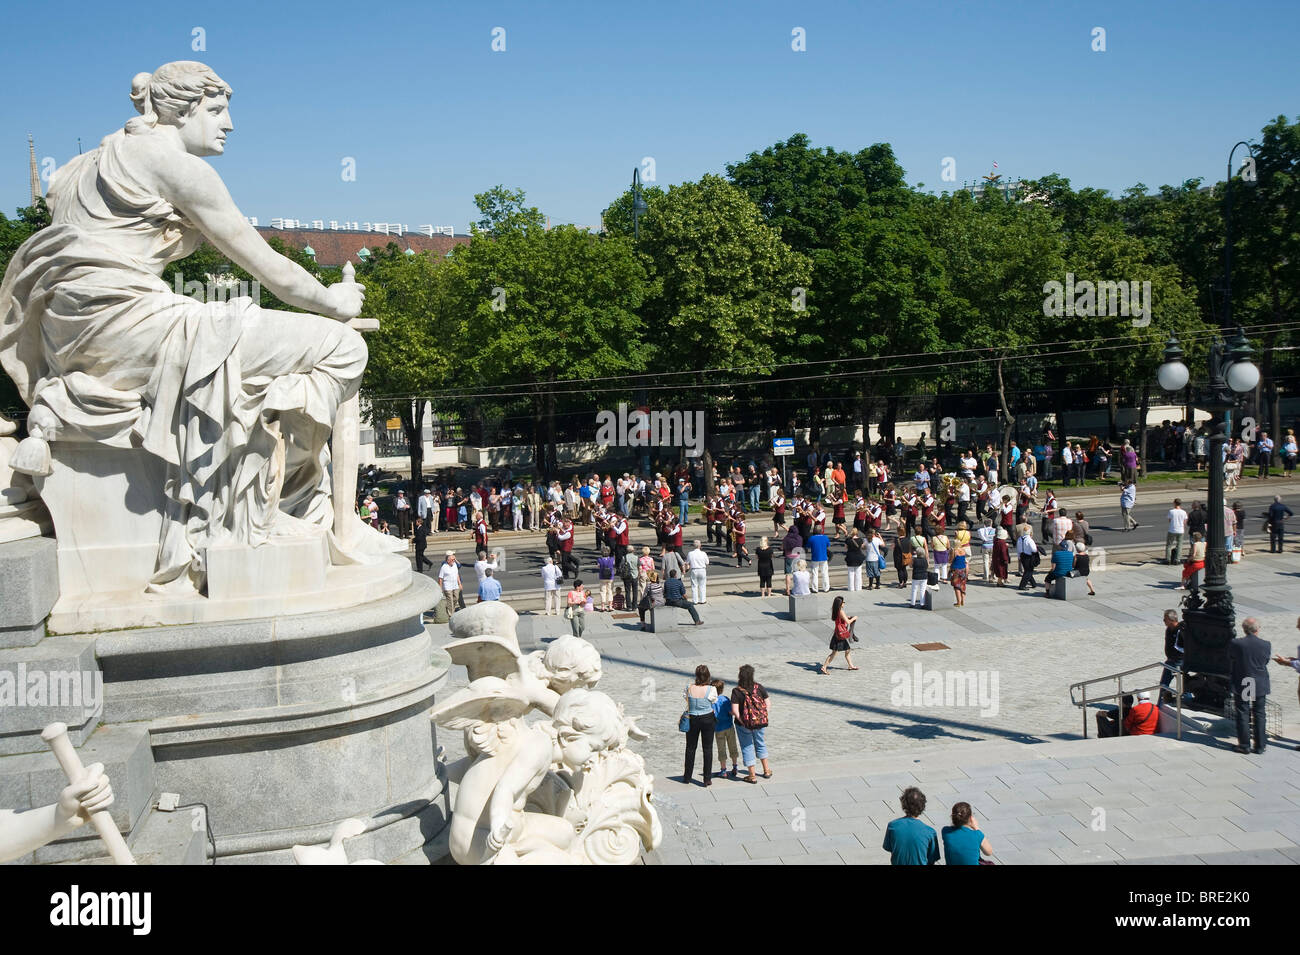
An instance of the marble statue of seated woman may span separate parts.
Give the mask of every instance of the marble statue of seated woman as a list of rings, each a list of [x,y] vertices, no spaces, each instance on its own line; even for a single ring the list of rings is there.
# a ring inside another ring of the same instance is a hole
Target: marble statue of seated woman
[[[140,115],[56,172],[48,191],[53,223],[23,244],[7,268],[0,300],[0,362],[30,406],[29,433],[10,462],[16,472],[49,476],[63,442],[94,448],[136,449],[157,459],[161,481],[148,491],[163,517],[150,586],[203,588],[207,546],[224,541],[255,545],[306,526],[331,527],[328,441],[336,410],[358,390],[368,353],[360,335],[346,325],[363,307],[364,286],[345,282],[326,287],[301,267],[271,249],[237,208],[221,179],[203,157],[222,155],[231,129],[231,87],[202,63],[181,61],[135,77],[130,96]],[[192,252],[205,238],[285,302],[307,313],[263,309],[249,297],[206,302],[180,295],[160,278],[165,265]],[[44,493],[61,535],[59,504]],[[113,502],[89,502],[98,511]]]

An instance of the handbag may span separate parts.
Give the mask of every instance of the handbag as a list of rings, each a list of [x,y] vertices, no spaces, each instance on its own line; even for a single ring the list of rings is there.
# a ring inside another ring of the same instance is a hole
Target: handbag
[[[572,620],[574,616],[574,608],[573,604],[566,607],[564,616],[566,620]]]
[[[679,719],[678,727],[679,731],[684,733],[689,731],[690,727],[690,721],[688,711],[683,711]]]

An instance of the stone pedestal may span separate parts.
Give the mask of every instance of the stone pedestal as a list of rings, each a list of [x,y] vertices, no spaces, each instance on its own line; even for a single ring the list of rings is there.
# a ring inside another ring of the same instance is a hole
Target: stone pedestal
[[[40,582],[58,579],[52,564],[52,542],[26,541],[0,546],[0,569],[13,547],[27,547],[40,573],[0,575],[0,603],[20,645],[0,650],[0,669],[86,674],[103,684],[95,709],[73,711],[67,704],[0,708],[0,805],[19,809],[52,801],[63,784],[61,772],[38,736],[41,726],[64,719],[85,763],[104,761],[118,798],[112,813],[131,845],[155,861],[203,861],[208,851],[171,817],[153,808],[160,792],[176,792],[182,804],[206,803],[221,862],[289,863],[291,845],[325,843],[340,820],[358,817],[368,830],[349,843],[350,854],[390,862],[428,862],[446,856],[444,831],[450,813],[435,757],[435,730],[428,714],[451,663],[434,645],[421,620],[438,595],[435,582],[406,570],[406,586],[397,593],[341,609],[227,621],[45,636],[45,622],[27,619],[54,604],[57,593]],[[93,833],[82,833],[37,851],[27,862],[95,860],[104,853]]]

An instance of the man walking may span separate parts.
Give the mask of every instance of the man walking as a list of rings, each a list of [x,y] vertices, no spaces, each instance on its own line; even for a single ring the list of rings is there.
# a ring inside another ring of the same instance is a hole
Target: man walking
[[[1141,525],[1132,517],[1132,511],[1136,502],[1136,486],[1132,480],[1125,476],[1120,498],[1120,506],[1124,524],[1123,531],[1127,532]]]
[[[439,580],[442,586],[444,598],[447,603],[449,613],[457,609],[465,609],[460,577],[460,568],[454,551],[447,551],[444,563],[439,572]]]
[[[1165,666],[1161,679],[1162,697],[1163,701],[1174,705],[1177,701],[1170,688],[1176,671],[1181,669],[1184,655],[1183,637],[1184,633],[1184,625],[1179,619],[1178,610],[1166,610],[1162,618],[1165,628],[1164,650],[1165,656]]]
[[[1270,553],[1284,553],[1284,520],[1293,516],[1293,512],[1282,502],[1280,496],[1275,496],[1266,513],[1270,536]]]
[[[1251,617],[1242,622],[1243,636],[1229,642],[1230,684],[1233,690],[1238,742],[1233,751],[1244,754],[1251,751],[1248,747],[1251,739],[1251,723],[1253,718],[1253,753],[1263,753],[1266,743],[1266,698],[1271,689],[1267,665],[1272,655],[1270,643],[1259,637],[1260,625],[1256,618]]]
[[[1038,585],[1034,578],[1033,572],[1039,560],[1038,548],[1027,525],[1020,525],[1021,533],[1017,541],[1016,547],[1021,573],[1021,578],[1018,589],[1035,589]]]
[[[427,547],[428,529],[423,518],[417,517],[415,522],[414,533],[415,559],[415,569],[417,573],[423,572],[426,565],[431,568],[434,564],[426,559],[425,552]]]
[[[1188,516],[1186,511],[1182,509],[1180,499],[1174,498],[1173,507],[1167,512],[1168,522],[1166,545],[1166,564],[1174,565],[1181,562],[1181,546],[1185,535]]]
[[[707,603],[707,567],[710,561],[707,553],[702,549],[700,540],[695,540],[693,549],[686,558],[691,578],[693,603],[702,604]]]

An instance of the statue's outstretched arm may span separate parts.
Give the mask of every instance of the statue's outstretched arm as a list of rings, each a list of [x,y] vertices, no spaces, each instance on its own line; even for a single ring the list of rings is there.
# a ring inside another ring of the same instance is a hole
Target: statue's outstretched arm
[[[359,314],[364,297],[364,286],[353,283],[340,283],[327,288],[304,269],[271,248],[241,214],[218,174],[206,162],[196,157],[186,156],[159,171],[160,183],[165,196],[219,249],[264,284],[281,300],[300,308],[340,320],[349,320]]]

